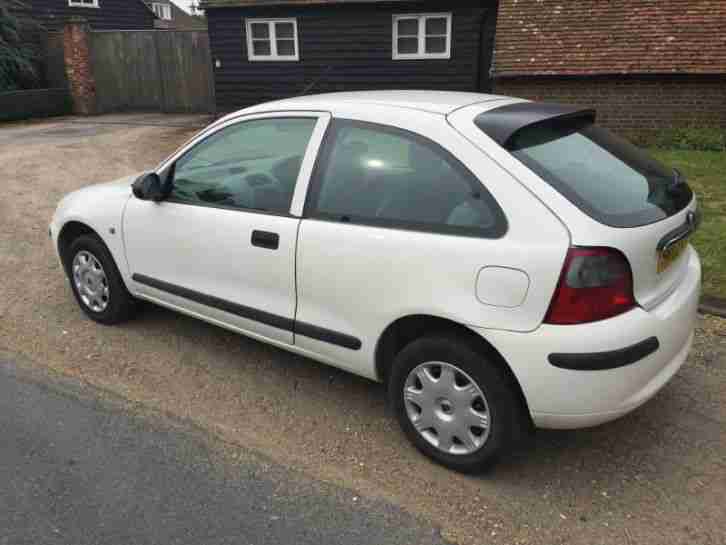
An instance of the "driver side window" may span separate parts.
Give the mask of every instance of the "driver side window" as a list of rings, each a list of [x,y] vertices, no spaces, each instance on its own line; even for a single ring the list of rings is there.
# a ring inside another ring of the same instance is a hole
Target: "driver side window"
[[[241,122],[220,130],[198,144],[181,157],[175,163],[169,199],[175,202],[195,205],[254,210],[277,213],[288,213],[297,178],[308,143],[316,123],[317,118],[267,118]]]

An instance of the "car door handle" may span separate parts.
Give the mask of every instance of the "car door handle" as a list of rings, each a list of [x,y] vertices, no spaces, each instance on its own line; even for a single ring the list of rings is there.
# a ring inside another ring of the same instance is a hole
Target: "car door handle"
[[[251,240],[252,245],[264,248],[276,250],[279,246],[279,236],[277,233],[269,232],[265,231],[253,230]]]

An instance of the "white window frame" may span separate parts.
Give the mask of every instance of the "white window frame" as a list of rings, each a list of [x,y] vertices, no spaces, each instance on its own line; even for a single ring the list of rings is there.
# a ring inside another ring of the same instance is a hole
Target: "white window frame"
[[[163,20],[172,20],[172,12],[171,7],[169,4],[158,2],[152,2],[152,9],[157,16]]]
[[[393,15],[392,22],[393,27],[392,32],[392,59],[397,60],[445,59],[451,59],[452,25],[452,12],[443,12],[441,13],[421,13],[399,14]],[[444,53],[425,53],[426,27],[426,21],[431,18],[446,18],[446,35],[430,35],[430,37],[446,37],[446,48]],[[418,21],[418,48],[416,53],[398,53],[398,21],[408,19]]]
[[[299,61],[299,46],[297,18],[248,18],[245,20],[246,40],[247,44],[248,60],[253,62],[282,61],[286,61],[290,62]],[[293,36],[295,52],[294,55],[278,55],[275,30],[275,23],[293,23]],[[270,55],[255,55],[253,48],[253,40],[251,26],[253,24],[268,24],[268,37],[265,41],[269,40],[270,44]]]
[[[100,8],[99,0],[94,0],[90,3],[84,2],[79,1],[81,0],[68,0],[68,6],[71,7],[95,8]]]

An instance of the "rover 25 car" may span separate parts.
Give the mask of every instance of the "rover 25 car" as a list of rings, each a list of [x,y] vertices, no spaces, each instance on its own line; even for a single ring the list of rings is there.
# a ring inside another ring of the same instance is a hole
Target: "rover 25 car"
[[[90,318],[107,325],[130,318],[139,299],[152,302],[386,384],[390,402],[406,435],[418,449],[438,462],[461,471],[477,471],[498,458],[525,427],[578,428],[610,421],[640,406],[664,386],[684,362],[692,344],[700,287],[700,260],[687,240],[699,223],[696,198],[682,176],[596,124],[594,110],[490,95],[451,92],[389,91],[306,96],[263,104],[233,113],[213,123],[150,172],[79,190],[62,199],[51,222],[50,234],[79,305]]]

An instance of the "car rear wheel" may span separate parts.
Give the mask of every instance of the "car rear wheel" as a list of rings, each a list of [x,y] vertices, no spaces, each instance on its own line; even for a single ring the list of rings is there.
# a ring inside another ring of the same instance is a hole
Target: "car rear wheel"
[[[128,292],[112,257],[105,245],[96,235],[87,234],[79,237],[71,243],[65,253],[64,261],[73,293],[79,305],[85,314],[94,321],[108,325],[116,324],[129,319],[135,311],[135,301]]]
[[[441,335],[422,338],[409,344],[395,357],[389,383],[389,400],[406,435],[421,452],[444,466],[463,472],[482,472],[511,446],[519,421],[519,404],[506,376],[489,355],[475,348],[467,338],[451,335]]]

